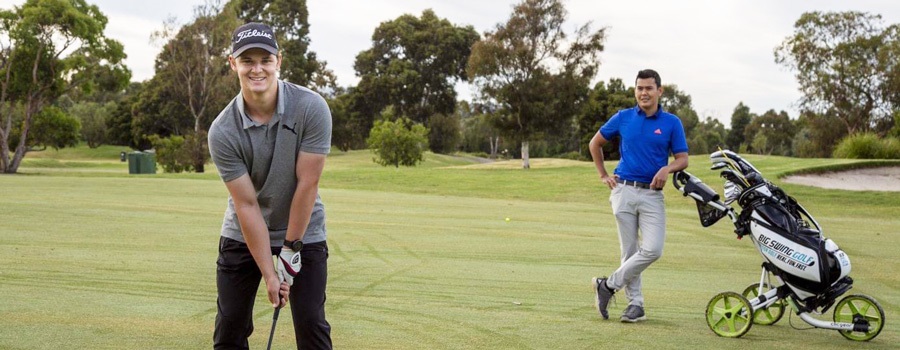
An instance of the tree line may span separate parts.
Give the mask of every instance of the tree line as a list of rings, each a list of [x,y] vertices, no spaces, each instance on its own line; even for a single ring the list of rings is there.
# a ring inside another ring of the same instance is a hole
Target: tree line
[[[261,21],[270,24],[278,35],[284,58],[279,78],[314,89],[325,97],[333,113],[333,145],[342,151],[372,148],[383,165],[415,165],[426,148],[436,153],[465,152],[492,158],[519,157],[527,169],[530,157],[590,158],[585,145],[602,124],[618,110],[635,106],[631,76],[594,83],[608,29],[585,22],[570,32],[564,30],[568,15],[562,0],[524,0],[514,6],[507,19],[481,34],[470,25],[453,23],[430,10],[383,22],[372,31],[371,47],[358,53],[353,66],[360,79],[356,86],[340,87],[335,75],[310,47],[306,0],[208,0],[195,8],[190,22],[180,26],[175,18],[165,21],[151,38],[162,47],[155,61],[155,76],[142,82],[131,82],[122,44],[103,35],[107,19],[98,7],[83,0],[30,0],[0,14],[0,172],[15,173],[28,150],[68,147],[84,141],[90,148],[105,144],[128,146],[139,150],[155,149],[165,171],[203,171],[208,158],[205,132],[221,108],[240,91],[227,63],[232,29],[244,22]],[[702,118],[693,108],[690,94],[674,84],[664,85],[661,107],[682,118],[692,155],[706,153],[721,147],[743,152],[801,157],[831,157],[840,140],[857,135],[873,135],[876,141],[900,137],[900,24],[884,25],[879,15],[857,12],[809,12],[797,19],[793,32],[774,48],[774,61],[794,71],[801,93],[801,114],[792,118],[784,111],[755,112],[741,102],[734,109],[729,127],[708,116]],[[455,87],[458,82],[467,82],[476,89],[473,101],[459,100]],[[604,150],[612,160],[617,158],[617,144],[611,142]]]

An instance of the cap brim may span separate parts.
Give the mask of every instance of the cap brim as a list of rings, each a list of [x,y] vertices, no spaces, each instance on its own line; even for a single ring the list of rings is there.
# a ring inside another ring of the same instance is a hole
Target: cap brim
[[[263,43],[251,43],[246,45],[245,45],[238,49],[234,51],[231,56],[236,57],[240,56],[243,52],[247,51],[248,49],[257,48],[263,49],[272,54],[277,56],[277,49],[270,45]]]

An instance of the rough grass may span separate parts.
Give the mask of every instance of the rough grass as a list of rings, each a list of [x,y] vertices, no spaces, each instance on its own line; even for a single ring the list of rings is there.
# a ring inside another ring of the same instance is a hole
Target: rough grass
[[[900,223],[900,195],[886,193],[825,190],[786,184],[782,186],[811,212],[852,259],[855,285],[851,292],[874,296],[887,312],[887,326],[873,342],[855,345],[832,330],[794,330],[790,324],[806,329],[804,322],[787,316],[774,326],[755,326],[742,339],[717,338],[706,326],[703,310],[710,297],[724,290],[740,291],[758,278],[760,258],[749,241],[736,241],[727,222],[702,229],[693,203],[667,187],[668,231],[665,255],[645,273],[644,283],[648,322],[632,325],[597,318],[588,279],[611,272],[618,263],[618,242],[607,200],[608,190],[600,187],[592,163],[533,159],[531,171],[520,170],[516,161],[478,166],[469,159],[428,154],[424,165],[416,168],[384,168],[372,163],[369,151],[330,154],[320,192],[327,206],[330,253],[327,311],[336,347],[350,349],[707,349],[748,348],[775,349],[864,347],[868,349],[895,349],[900,339],[894,316],[900,311],[900,247],[896,244]],[[64,156],[29,155],[19,176],[0,176],[0,349],[209,349],[215,311],[215,250],[227,193],[215,173],[130,175],[115,151],[100,157],[90,150],[77,149]],[[746,157],[775,183],[779,174],[854,161],[751,156]],[[264,348],[272,313],[259,293],[251,347]],[[693,156],[690,171],[717,189],[722,186],[704,156]],[[273,348],[292,349],[291,318],[280,317]],[[623,295],[610,310],[617,317],[627,304]]]

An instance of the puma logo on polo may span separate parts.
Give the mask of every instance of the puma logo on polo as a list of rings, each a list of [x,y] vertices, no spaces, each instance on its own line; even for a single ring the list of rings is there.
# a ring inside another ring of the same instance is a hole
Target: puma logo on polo
[[[294,129],[294,128],[287,126],[289,125],[283,124],[282,125],[283,129],[289,130],[290,131],[295,135],[297,135],[297,133]]]

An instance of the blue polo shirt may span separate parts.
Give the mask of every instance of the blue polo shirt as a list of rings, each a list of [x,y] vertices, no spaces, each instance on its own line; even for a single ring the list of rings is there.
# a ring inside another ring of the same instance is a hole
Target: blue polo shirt
[[[654,115],[648,116],[637,106],[621,110],[614,115],[598,130],[606,140],[611,140],[617,136],[621,137],[619,149],[621,157],[620,161],[614,172],[620,178],[626,180],[650,183],[659,169],[667,165],[670,153],[675,154],[688,151],[683,125],[676,115],[663,111],[660,105]]]

